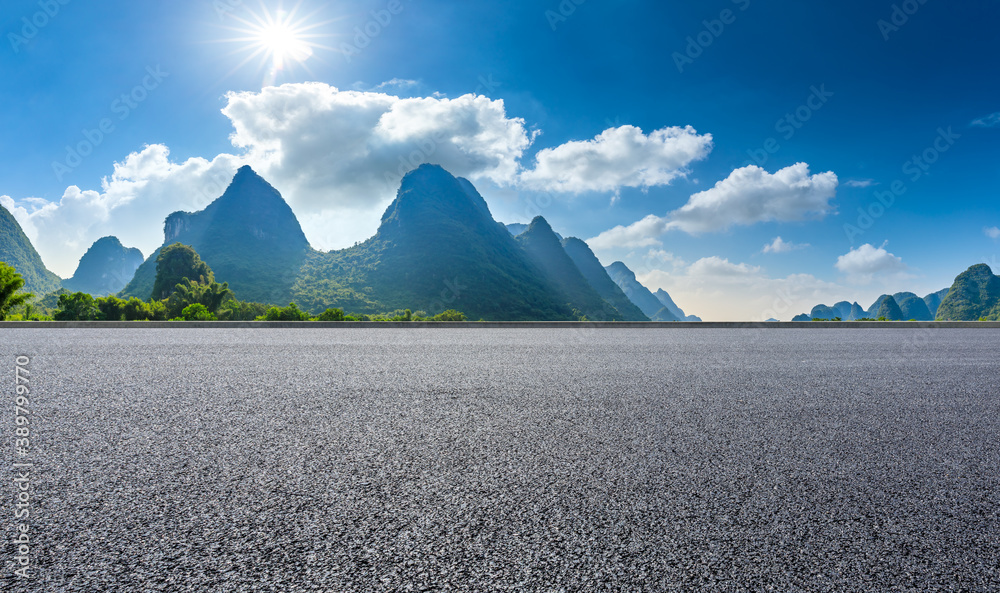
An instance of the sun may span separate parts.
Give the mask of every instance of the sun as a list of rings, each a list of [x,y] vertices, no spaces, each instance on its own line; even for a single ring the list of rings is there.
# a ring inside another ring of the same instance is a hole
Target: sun
[[[268,53],[275,64],[280,68],[286,59],[290,59],[302,64],[312,56],[313,50],[309,44],[294,27],[291,23],[279,21],[268,24],[259,31],[257,41]]]
[[[241,35],[224,41],[240,44],[233,54],[248,54],[233,70],[233,72],[256,59],[260,60],[260,67],[264,72],[263,86],[275,85],[281,73],[295,66],[302,67],[308,71],[307,61],[314,57],[316,49],[332,49],[315,41],[328,36],[317,31],[332,21],[318,22],[315,12],[305,16],[298,16],[300,4],[288,11],[279,7],[273,12],[261,2],[259,11],[247,7],[242,13],[230,15],[239,25],[227,28]]]

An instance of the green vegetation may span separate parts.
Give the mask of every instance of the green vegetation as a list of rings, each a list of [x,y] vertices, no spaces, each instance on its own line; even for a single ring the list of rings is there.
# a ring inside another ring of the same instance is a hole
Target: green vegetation
[[[24,281],[24,290],[36,294],[45,294],[58,290],[61,285],[61,279],[55,274],[46,268],[39,255],[12,214],[0,205],[0,261],[14,268],[21,276]]]
[[[984,263],[973,266],[958,276],[937,310],[937,319],[944,321],[1000,321],[1000,276],[994,275],[990,267]]]
[[[35,295],[24,292],[20,292],[25,283],[24,279],[12,266],[8,265],[4,262],[0,262],[0,320],[5,320],[11,309],[23,305]]]
[[[177,242],[162,249],[156,259],[156,275],[152,290],[152,299],[161,300],[170,297],[181,283],[187,284],[190,280],[202,284],[214,282],[214,275],[211,269],[192,247]]]
[[[266,321],[308,321],[310,317],[308,313],[300,310],[294,302],[285,307],[270,307],[261,320]]]
[[[54,314],[54,319],[58,321],[94,321],[103,319],[103,315],[95,300],[91,295],[80,292],[70,294],[64,294],[59,297],[59,310]]]
[[[161,299],[163,294],[154,292],[157,259],[165,246],[178,242],[191,246],[212,269],[217,277],[228,282],[232,290],[246,300],[273,304],[289,302],[292,298],[292,287],[306,258],[312,252],[294,214],[278,192],[248,167],[242,167],[224,194],[203,210],[195,213],[175,212],[165,219],[165,244],[140,266],[132,279],[119,296],[136,296],[145,299],[153,295]],[[173,287],[180,279],[167,283],[166,287]]]
[[[215,315],[208,310],[205,305],[198,303],[194,303],[184,308],[181,315],[181,319],[185,321],[214,321],[217,319]]]
[[[228,283],[219,284],[213,281],[205,283],[192,281],[185,278],[176,285],[173,293],[165,301],[168,313],[171,318],[178,317],[187,306],[194,304],[199,304],[203,306],[213,315],[219,314],[223,309],[223,305],[230,300],[234,300],[232,292],[228,287]]]
[[[387,209],[375,236],[351,248],[329,253],[312,252],[308,255],[292,290],[294,299],[303,309],[317,314],[332,306],[366,316],[407,308],[426,311],[433,317],[449,309],[460,309],[474,319],[513,320],[569,320],[574,318],[564,299],[554,293],[551,284],[534,265],[504,226],[493,219],[485,202],[469,182],[455,178],[438,166],[424,165],[405,176],[396,199]]]

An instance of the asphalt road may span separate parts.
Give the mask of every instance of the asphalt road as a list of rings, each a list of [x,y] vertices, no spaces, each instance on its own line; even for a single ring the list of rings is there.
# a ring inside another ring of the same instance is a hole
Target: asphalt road
[[[283,591],[999,591],[1000,576],[1000,330],[614,330],[610,329],[60,330],[0,329],[0,403],[5,465],[0,518],[1,591]],[[30,357],[30,451],[19,457],[14,448],[16,354]],[[13,462],[30,462],[29,522],[14,518],[19,484]],[[30,579],[15,577],[19,524],[28,525]]]

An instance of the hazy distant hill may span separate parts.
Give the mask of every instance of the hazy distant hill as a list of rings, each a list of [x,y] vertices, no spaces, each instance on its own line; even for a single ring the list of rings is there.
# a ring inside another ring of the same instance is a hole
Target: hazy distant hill
[[[37,298],[60,289],[61,284],[61,278],[46,268],[41,258],[13,215],[4,207],[0,205],[0,260],[15,268],[25,281],[25,285],[22,290],[33,293]]]
[[[945,296],[950,292],[950,287],[935,293],[932,293],[924,297],[924,301],[933,317],[936,318],[937,312],[940,305]]]
[[[611,278],[596,256],[585,242],[575,237],[563,239],[562,245],[567,254],[590,285],[601,297],[621,313],[623,319],[627,321],[648,321],[649,319],[625,294],[621,289]]]
[[[96,296],[104,296],[120,292],[133,277],[137,269],[143,262],[143,256],[140,250],[135,248],[125,248],[115,236],[109,236],[97,240],[82,257],[72,278],[63,281],[63,287],[73,292],[84,292]]]
[[[609,275],[636,306],[648,317],[654,321],[678,321],[679,319],[652,294],[647,288],[637,281],[635,274],[623,262],[617,261],[605,268]]]
[[[224,194],[202,211],[194,213],[176,212],[167,217],[164,227],[164,246],[177,242],[192,246],[212,269],[218,282],[227,282],[238,298],[249,301],[286,305],[292,298],[292,289],[302,265],[310,251],[309,245],[293,212],[277,191],[248,166],[244,166],[237,173]],[[155,261],[161,249],[157,249],[137,270],[134,278],[122,292],[122,296],[137,296],[146,300],[150,297],[155,277]]]
[[[542,273],[564,296],[564,301],[591,320],[600,321],[624,320],[624,315],[600,296],[585,278],[563,247],[555,232],[543,217],[538,216],[531,223],[527,229],[515,238]]]
[[[987,264],[976,264],[958,276],[937,310],[937,319],[947,321],[972,321],[984,318],[990,320],[1000,320],[1000,276],[995,275]]]
[[[396,198],[385,212],[376,235],[357,246],[338,251],[311,254],[294,289],[295,302],[314,312],[330,305],[360,312],[381,312],[405,307],[434,314],[446,309],[459,309],[471,319],[508,320],[570,320],[574,316],[556,287],[530,259],[505,226],[494,220],[484,199],[467,180],[456,178],[439,166],[424,164],[404,177]]]
[[[654,295],[666,308],[670,312],[672,316],[682,321],[695,322],[701,322],[702,319],[694,315],[688,315],[675,303],[670,295],[662,289],[658,289]]]

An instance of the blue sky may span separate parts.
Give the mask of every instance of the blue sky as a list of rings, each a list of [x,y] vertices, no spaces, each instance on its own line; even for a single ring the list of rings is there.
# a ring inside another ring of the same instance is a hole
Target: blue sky
[[[250,163],[283,192],[316,248],[341,248],[373,234],[400,163],[438,162],[476,182],[499,220],[522,223],[542,213],[558,232],[587,239],[605,264],[622,258],[650,288],[666,288],[684,310],[709,319],[789,318],[820,302],[857,299],[866,307],[882,292],[939,290],[972,263],[1000,263],[998,142],[1000,138],[1000,81],[995,70],[1000,41],[993,32],[1000,8],[994,1],[860,2],[817,3],[722,0],[698,3],[578,0],[532,2],[397,0],[289,3],[228,0],[167,3],[10,0],[0,10],[1,51],[0,201],[15,213],[51,269],[67,277],[91,242],[110,233],[148,253],[162,242],[162,220],[170,211],[200,209],[220,194],[238,165]],[[266,15],[292,20],[298,36],[253,25]],[[282,70],[266,52],[243,64],[263,35],[266,47],[285,53]]]

